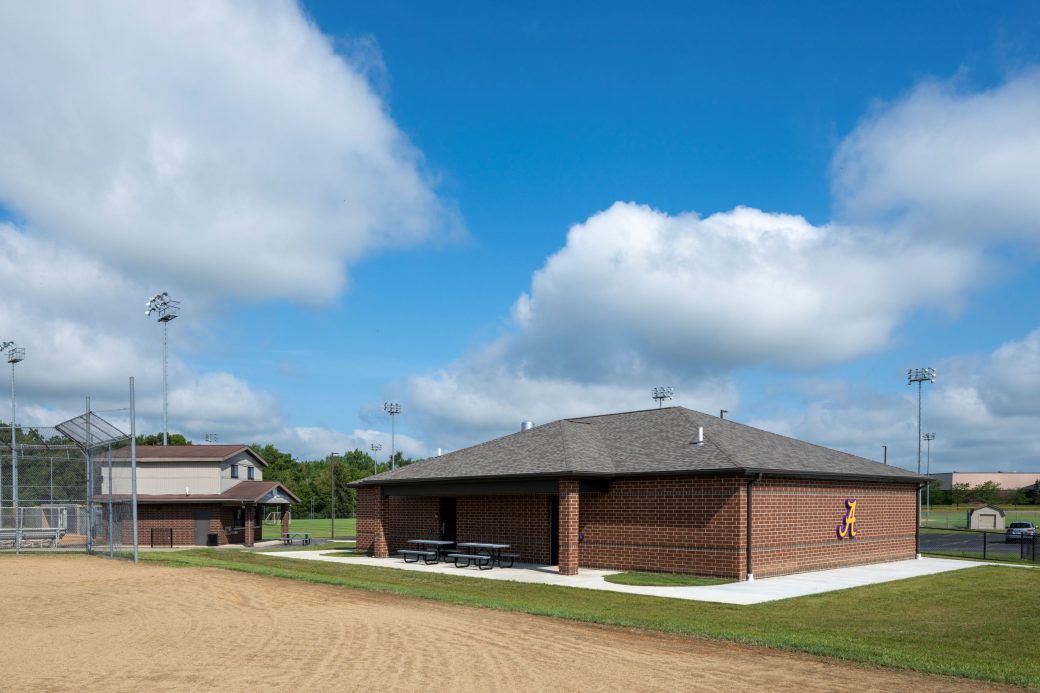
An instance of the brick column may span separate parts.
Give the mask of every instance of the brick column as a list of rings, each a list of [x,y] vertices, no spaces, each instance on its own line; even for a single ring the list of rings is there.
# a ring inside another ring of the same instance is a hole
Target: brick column
[[[254,547],[254,530],[255,506],[247,506],[245,509],[245,532],[244,547]]]
[[[287,504],[281,506],[281,513],[280,517],[281,525],[281,532],[283,535],[289,532],[290,506]]]
[[[574,575],[578,574],[579,558],[579,481],[560,479],[559,484],[559,573],[563,575]]]
[[[358,488],[357,501],[356,550],[367,552],[375,557],[386,558],[389,554],[386,536],[389,520],[389,499],[383,496],[381,487],[375,486]]]
[[[379,493],[376,504],[377,510],[376,520],[373,529],[373,556],[379,558],[389,558],[389,550],[387,538],[387,534],[389,527],[389,498],[382,495],[381,489],[378,489]]]

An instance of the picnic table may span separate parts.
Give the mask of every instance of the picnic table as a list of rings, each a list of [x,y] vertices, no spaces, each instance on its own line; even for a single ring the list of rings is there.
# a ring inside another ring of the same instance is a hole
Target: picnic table
[[[414,539],[407,542],[419,548],[411,549],[401,549],[397,552],[402,555],[406,563],[416,563],[421,559],[428,565],[436,563],[446,551],[446,547],[453,545],[454,542],[442,540],[424,539]]]
[[[299,539],[302,545],[309,545],[311,541],[309,533],[303,532],[290,532],[281,534],[284,545],[291,545],[295,539]]]
[[[455,545],[457,549],[472,550],[472,554],[460,553],[449,554],[449,557],[454,557],[458,568],[460,559],[465,559],[467,566],[472,562],[482,569],[490,568],[494,563],[498,563],[499,567],[512,567],[514,560],[519,557],[518,554],[504,553],[505,550],[511,548],[511,544],[475,542],[462,542]],[[502,565],[504,558],[509,560],[509,566]]]

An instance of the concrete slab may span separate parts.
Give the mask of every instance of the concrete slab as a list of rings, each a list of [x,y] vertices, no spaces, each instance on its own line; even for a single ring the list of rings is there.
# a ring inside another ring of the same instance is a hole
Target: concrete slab
[[[622,585],[606,582],[604,577],[621,571],[582,569],[577,576],[560,576],[556,566],[518,564],[513,568],[496,568],[482,571],[475,567],[457,568],[451,563],[428,565],[421,563],[406,563],[398,557],[383,559],[364,557],[334,557],[320,551],[282,551],[277,553],[279,557],[416,571],[429,573],[609,591],[688,600],[740,605],[748,605],[809,595],[993,564],[974,561],[929,558],[818,571],[711,586],[691,587],[665,587]]]

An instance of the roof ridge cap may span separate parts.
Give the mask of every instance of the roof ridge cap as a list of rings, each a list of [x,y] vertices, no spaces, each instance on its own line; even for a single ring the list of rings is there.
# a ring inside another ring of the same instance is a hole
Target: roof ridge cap
[[[578,424],[590,426],[589,431],[593,432],[596,437],[597,441],[604,452],[606,462],[610,468],[611,472],[617,474],[617,469],[610,451],[609,447],[602,438],[602,432],[600,427],[594,425],[590,422],[578,421],[562,420],[561,423],[570,424]],[[567,425],[562,426],[565,449],[567,451]],[[569,453],[567,453],[564,459],[570,460]]]

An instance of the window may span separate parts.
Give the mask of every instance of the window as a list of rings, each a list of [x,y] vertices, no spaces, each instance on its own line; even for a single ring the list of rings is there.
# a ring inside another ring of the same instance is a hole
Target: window
[[[254,467],[248,465],[247,470],[247,476],[248,480],[254,480]]]
[[[239,472],[237,464],[232,464],[230,468],[231,474],[231,478],[235,479],[239,478]]]

